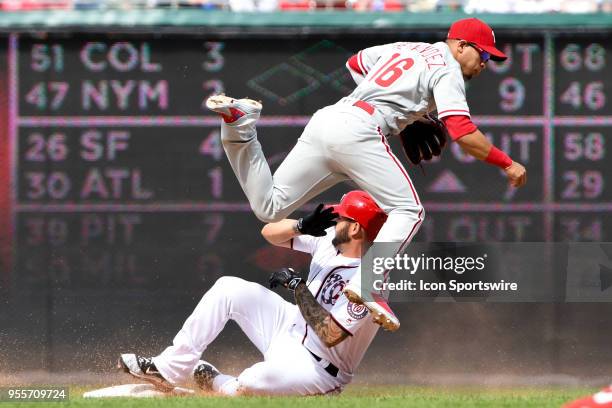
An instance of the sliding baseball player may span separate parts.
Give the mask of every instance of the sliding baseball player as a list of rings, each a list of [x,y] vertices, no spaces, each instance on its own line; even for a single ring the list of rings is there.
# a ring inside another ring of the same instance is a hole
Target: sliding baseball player
[[[221,277],[203,297],[174,339],[173,344],[156,357],[147,358],[134,354],[121,354],[118,363],[119,368],[168,392],[193,378],[202,389],[225,395],[258,394],[269,395],[309,395],[339,393],[352,379],[355,371],[379,327],[364,306],[349,301],[342,293],[343,289],[357,274],[361,257],[369,248],[388,216],[368,194],[362,191],[351,191],[344,196],[338,205],[324,209],[322,204],[312,213],[298,220],[286,219],[265,225],[261,233],[271,244],[312,254],[312,260],[307,279],[289,268],[273,273],[269,278],[270,287],[282,286],[294,293],[295,304],[283,300],[280,296],[261,285],[234,277]],[[199,359],[230,319],[235,321],[263,355],[263,361],[248,368],[236,377],[221,373],[213,365]]]

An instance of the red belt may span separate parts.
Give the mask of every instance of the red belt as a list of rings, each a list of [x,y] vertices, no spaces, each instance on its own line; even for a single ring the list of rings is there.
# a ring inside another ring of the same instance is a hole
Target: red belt
[[[369,114],[369,115],[373,115],[375,111],[375,108],[367,102],[360,100],[353,104],[353,106],[357,107],[363,110]]]

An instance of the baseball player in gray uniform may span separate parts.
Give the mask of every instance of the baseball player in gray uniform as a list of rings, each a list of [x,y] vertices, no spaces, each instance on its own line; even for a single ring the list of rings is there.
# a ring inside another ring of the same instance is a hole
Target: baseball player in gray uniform
[[[345,286],[358,272],[361,257],[369,248],[387,218],[385,213],[368,194],[362,191],[351,191],[344,196],[339,204],[324,209],[322,204],[312,213],[301,219],[302,232],[297,231],[297,220],[286,219],[265,225],[261,234],[273,245],[290,248],[311,254],[312,260],[307,279],[303,278],[289,267],[270,275],[270,287],[283,286],[293,292],[296,304],[290,303],[263,286],[234,277],[221,277],[203,297],[174,339],[173,344],[156,357],[147,358],[134,354],[121,354],[117,367],[136,377],[147,381],[164,391],[170,391],[193,378],[201,388],[226,395],[254,394],[275,395],[314,395],[340,392],[352,379],[353,374],[378,330],[364,305],[351,302],[342,293]],[[248,368],[236,377],[220,373],[214,366],[200,359],[207,347],[217,336],[230,318],[236,322],[262,354],[265,360]]]
[[[436,43],[400,42],[363,49],[347,61],[347,66],[357,85],[352,93],[335,104],[318,110],[307,125],[297,143],[272,176],[257,137],[255,126],[262,107],[261,103],[247,99],[236,99],[223,95],[212,96],[207,101],[206,106],[223,117],[221,139],[228,158],[256,216],[264,222],[272,222],[284,218],[304,203],[340,181],[351,179],[362,189],[369,193],[389,217],[376,241],[395,243],[394,252],[402,251],[415,235],[424,219],[424,208],[407,172],[390,148],[386,138],[397,134],[410,124],[435,111],[446,126],[451,137],[466,152],[476,158],[503,169],[511,185],[519,187],[526,183],[526,169],[489,142],[471,120],[465,92],[465,82],[479,75],[489,60],[504,60],[507,56],[496,48],[494,33],[487,24],[475,18],[456,21],[450,28],[446,41]],[[387,304],[383,295],[370,288],[360,288],[362,279],[354,279],[344,292],[354,301],[362,301],[386,329],[397,330],[399,321]]]

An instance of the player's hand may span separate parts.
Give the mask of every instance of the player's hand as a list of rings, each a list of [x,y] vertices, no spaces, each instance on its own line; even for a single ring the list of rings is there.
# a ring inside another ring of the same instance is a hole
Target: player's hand
[[[313,212],[304,217],[303,217],[298,220],[297,229],[301,234],[316,236],[316,237],[325,236],[326,234],[325,230],[330,227],[336,225],[335,219],[339,216],[333,212],[333,207],[324,208],[324,204],[320,203]]]
[[[281,270],[273,272],[269,278],[269,282],[270,288],[274,288],[278,286],[282,286],[292,291],[295,291],[295,289],[299,283],[303,282],[303,279],[299,275],[293,268],[282,268]]]
[[[527,180],[527,175],[525,167],[519,163],[513,161],[511,165],[504,170],[504,171],[510,182],[513,187],[520,187],[524,185]]]

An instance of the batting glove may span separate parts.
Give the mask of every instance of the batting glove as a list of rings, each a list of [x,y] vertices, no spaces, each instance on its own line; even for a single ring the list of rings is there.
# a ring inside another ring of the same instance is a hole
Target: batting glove
[[[280,285],[287,288],[292,291],[295,291],[295,289],[299,283],[304,281],[295,271],[293,268],[282,268],[281,270],[273,272],[270,276],[269,281],[270,288],[274,288]]]
[[[298,220],[296,228],[301,234],[310,235],[317,237],[325,236],[326,234],[325,230],[330,227],[336,225],[335,219],[338,217],[338,214],[333,212],[333,207],[329,207],[323,210],[324,204],[320,203],[312,213]]]

